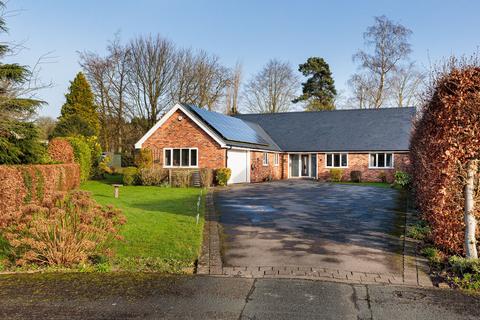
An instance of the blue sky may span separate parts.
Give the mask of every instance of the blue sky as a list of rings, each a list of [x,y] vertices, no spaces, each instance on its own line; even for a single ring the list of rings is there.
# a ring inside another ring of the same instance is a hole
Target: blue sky
[[[103,53],[108,40],[119,30],[124,41],[141,34],[161,34],[180,46],[206,50],[219,56],[224,65],[233,66],[237,60],[242,61],[246,80],[271,58],[289,61],[295,67],[311,56],[323,56],[330,65],[338,89],[348,95],[347,79],[357,70],[351,58],[358,49],[363,48],[362,34],[373,21],[373,17],[384,14],[414,31],[411,41],[413,48],[412,59],[425,68],[437,60],[452,54],[473,54],[480,44],[480,20],[478,16],[480,1],[457,0],[453,1],[405,1],[300,1],[227,1],[150,1],[144,0],[112,1],[11,0],[8,4],[8,10],[21,10],[7,20],[10,31],[8,37],[2,36],[2,41],[23,42],[26,47],[15,59],[18,63],[32,65],[43,54],[51,51],[56,63],[42,65],[41,76],[44,81],[52,81],[55,85],[39,93],[40,97],[50,104],[39,111],[41,115],[58,116],[69,82],[79,70],[77,51],[89,50]]]

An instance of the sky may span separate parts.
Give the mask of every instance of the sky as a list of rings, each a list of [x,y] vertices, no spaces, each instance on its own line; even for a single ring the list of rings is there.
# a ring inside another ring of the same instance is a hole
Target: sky
[[[413,51],[411,57],[420,67],[428,69],[434,62],[451,55],[471,54],[477,51],[480,44],[480,1],[457,0],[453,1],[433,0],[372,1],[368,0],[334,1],[275,1],[225,0],[221,1],[181,0],[176,1],[118,0],[95,1],[91,0],[74,1],[58,0],[11,0],[6,3],[9,14],[7,21],[9,33],[1,36],[3,41],[22,43],[25,48],[9,60],[25,65],[33,66],[42,55],[49,54],[51,63],[41,64],[40,77],[43,82],[52,82],[53,86],[38,92],[38,97],[48,103],[38,114],[54,117],[58,117],[69,83],[81,69],[78,63],[78,52],[87,50],[103,54],[108,41],[118,32],[124,42],[138,35],[159,34],[169,39],[179,46],[205,50],[210,53],[218,55],[225,66],[233,67],[238,60],[243,64],[244,82],[261,69],[271,57],[290,62],[295,69],[310,56],[321,56],[329,63],[337,88],[344,96],[348,96],[348,78],[358,70],[351,56],[364,46],[362,34],[373,22],[373,17],[383,15],[410,28],[414,32],[410,39]]]

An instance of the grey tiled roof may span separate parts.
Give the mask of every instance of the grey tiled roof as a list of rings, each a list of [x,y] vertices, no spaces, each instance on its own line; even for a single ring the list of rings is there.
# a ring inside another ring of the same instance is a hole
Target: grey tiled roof
[[[380,109],[365,109],[310,112],[296,112],[269,114],[250,114],[238,115],[235,117],[256,123],[264,129],[283,151],[291,152],[302,151],[408,151],[413,118],[415,113],[415,108],[384,108]]]

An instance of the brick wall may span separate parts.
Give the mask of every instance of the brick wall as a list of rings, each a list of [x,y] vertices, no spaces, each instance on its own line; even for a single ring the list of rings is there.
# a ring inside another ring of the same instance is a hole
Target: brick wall
[[[152,150],[155,165],[163,166],[164,159],[163,156],[163,148],[189,148],[194,147],[198,148],[198,164],[199,168],[207,168],[214,169],[221,168],[226,166],[226,149],[222,149],[218,143],[181,111],[177,110],[164,124],[143,143],[142,148],[148,148]],[[180,122],[178,117],[181,116],[182,120]]]
[[[395,171],[399,170],[406,171],[410,162],[408,153],[399,153],[394,154],[394,169],[369,169],[369,153],[348,153],[348,168],[344,168],[343,181],[350,181],[350,171],[362,171],[362,180],[372,182],[381,181],[379,176],[383,173],[385,174],[388,182],[393,182]],[[321,180],[328,180],[330,168],[325,167],[325,153],[318,153],[318,178]]]
[[[268,152],[268,166],[263,166],[263,152],[250,151],[251,164],[251,168],[250,177],[251,182],[261,182],[266,180],[270,176],[274,180],[278,180],[283,179],[284,175],[284,163],[286,159],[285,155],[279,154],[279,165],[275,166],[274,163],[274,153]],[[286,177],[286,171],[285,174]]]

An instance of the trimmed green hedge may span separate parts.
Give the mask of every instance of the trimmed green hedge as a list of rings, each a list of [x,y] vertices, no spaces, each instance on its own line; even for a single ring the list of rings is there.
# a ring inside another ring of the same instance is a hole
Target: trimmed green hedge
[[[88,180],[90,176],[90,172],[92,165],[92,153],[90,147],[88,143],[84,141],[84,139],[77,137],[66,137],[67,140],[73,148],[75,161],[80,165],[80,174],[82,182]]]

